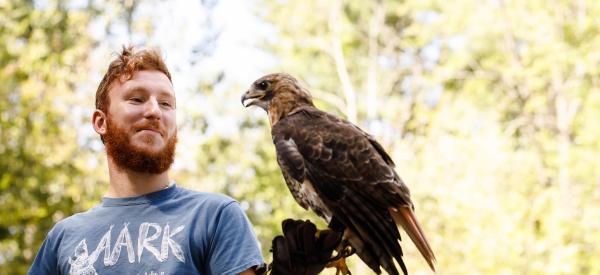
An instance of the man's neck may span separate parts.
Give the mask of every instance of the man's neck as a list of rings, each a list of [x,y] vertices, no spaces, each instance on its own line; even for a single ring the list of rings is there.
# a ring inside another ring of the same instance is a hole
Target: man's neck
[[[121,168],[117,166],[110,158],[108,158],[109,176],[109,180],[110,182],[108,191],[106,195],[107,197],[118,198],[138,196],[154,192],[168,187],[169,183],[168,170],[160,174],[143,173]]]

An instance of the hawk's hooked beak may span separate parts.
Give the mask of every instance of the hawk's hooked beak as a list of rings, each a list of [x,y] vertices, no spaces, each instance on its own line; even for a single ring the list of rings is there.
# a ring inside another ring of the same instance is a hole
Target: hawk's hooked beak
[[[251,89],[247,91],[243,94],[241,98],[241,102],[244,107],[248,107],[254,105],[261,107],[263,109],[267,110],[268,103],[266,102],[261,99],[265,96],[265,92],[263,91]],[[247,100],[251,100],[247,104],[245,103]]]

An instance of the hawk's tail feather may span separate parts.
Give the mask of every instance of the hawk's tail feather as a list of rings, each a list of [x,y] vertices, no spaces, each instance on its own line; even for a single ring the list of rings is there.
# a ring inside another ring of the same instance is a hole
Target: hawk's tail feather
[[[366,199],[361,196],[347,196],[349,202],[345,203],[346,208],[343,211],[349,210],[344,216],[349,218],[350,227],[354,230],[366,246],[366,251],[357,251],[358,257],[374,258],[378,263],[382,267],[390,274],[399,274],[393,262],[392,258],[396,258],[400,265],[405,275],[407,272],[401,257],[402,255],[401,248],[398,242],[399,235],[394,222],[387,217],[390,223],[384,222],[387,218],[383,214],[380,209],[376,209],[373,204],[363,202]]]
[[[374,238],[378,239],[378,242],[370,242],[373,243],[381,243],[385,249],[386,253],[386,260],[381,260],[381,265],[388,273],[393,274],[398,273],[397,269],[393,262],[392,258],[394,258],[400,266],[403,274],[408,274],[405,264],[402,258],[403,254],[402,249],[398,240],[400,240],[400,236],[395,222],[391,219],[386,210],[375,206],[377,204],[371,203],[365,203],[363,202],[359,204],[365,213],[366,216],[369,217],[369,222],[366,226],[370,228]],[[364,193],[357,197],[367,202],[369,199]]]
[[[408,207],[399,206],[401,207],[389,209],[392,217],[396,223],[402,226],[404,230],[409,236],[421,254],[427,262],[430,268],[435,272],[435,267],[436,259],[434,254],[412,210]]]

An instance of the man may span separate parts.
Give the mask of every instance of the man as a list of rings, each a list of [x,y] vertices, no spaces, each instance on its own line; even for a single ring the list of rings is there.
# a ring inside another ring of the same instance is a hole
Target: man
[[[94,129],[100,136],[106,148],[110,183],[107,193],[100,204],[86,212],[77,214],[58,222],[49,233],[38,253],[28,274],[141,274],[255,274],[255,269],[264,263],[255,235],[247,218],[236,201],[223,195],[191,191],[179,187],[169,179],[168,170],[173,162],[177,135],[175,110],[176,102],[170,74],[159,53],[153,49],[136,51],[129,46],[111,63],[96,92],[96,109],[92,117]]]

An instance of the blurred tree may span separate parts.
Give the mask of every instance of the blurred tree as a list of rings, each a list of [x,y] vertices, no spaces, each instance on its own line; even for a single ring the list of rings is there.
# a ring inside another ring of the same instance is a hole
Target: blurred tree
[[[89,15],[78,9],[67,8],[65,3],[53,1],[40,2],[12,0],[0,2],[0,84],[0,160],[0,201],[2,205],[0,212],[0,274],[24,274],[51,226],[57,221],[68,215],[89,207],[85,202],[96,196],[98,178],[85,176],[89,161],[94,161],[93,157],[78,150],[77,136],[80,119],[75,108],[79,99],[75,92],[77,83],[84,79],[87,65],[84,61],[92,46],[86,34],[86,27],[90,19]]]
[[[594,118],[600,117],[598,85],[598,55],[594,49],[600,45],[598,24],[594,21],[600,11],[600,5],[589,1],[457,1],[289,1],[269,1],[256,12],[274,24],[277,33],[270,46],[279,63],[278,68],[304,80],[323,109],[342,114],[376,136],[393,155],[400,173],[411,188],[416,205],[440,261],[438,268],[443,274],[594,274],[599,272],[600,262],[591,255],[597,255],[600,239],[597,219],[591,218],[600,214],[599,163],[591,157],[599,154],[600,127]],[[426,268],[413,249],[407,248],[409,270],[426,272]],[[282,185],[282,180],[272,176],[261,180],[268,183]],[[262,163],[276,163],[271,153],[263,155]],[[258,175],[258,170],[278,172],[261,164],[251,172]],[[264,145],[258,140],[254,152],[263,152]],[[269,144],[266,153],[274,150],[266,135],[262,142]],[[261,197],[265,194],[239,194],[244,197]],[[281,195],[292,201],[285,189]]]
[[[493,245],[506,253],[501,254],[485,252],[483,243],[468,244],[467,255],[491,259],[477,268],[483,273],[503,271],[533,274],[593,274],[598,272],[600,262],[588,257],[599,252],[596,247],[600,240],[596,232],[599,224],[584,217],[600,214],[597,184],[599,163],[589,159],[589,154],[598,154],[600,149],[594,141],[600,137],[595,121],[588,117],[598,115],[598,62],[600,57],[593,49],[599,45],[599,29],[592,19],[600,10],[599,4],[583,1],[566,2],[516,1],[505,1],[485,3],[466,1],[461,5],[462,13],[453,5],[437,3],[437,19],[428,30],[437,32],[441,59],[431,75],[434,80],[444,85],[444,89],[455,102],[465,101],[482,116],[486,114],[493,120],[476,126],[466,133],[474,137],[484,127],[489,129],[499,127],[496,141],[503,141],[502,149],[489,156],[486,166],[498,156],[506,156],[506,160],[491,171],[492,179],[484,188],[478,180],[471,190],[496,190],[485,197],[496,200],[489,208],[495,217],[486,232],[476,228],[468,228],[464,235],[481,235]],[[500,233],[502,237],[494,239],[490,232]],[[467,173],[472,175],[481,174],[481,170]],[[462,271],[474,270],[472,265]]]

